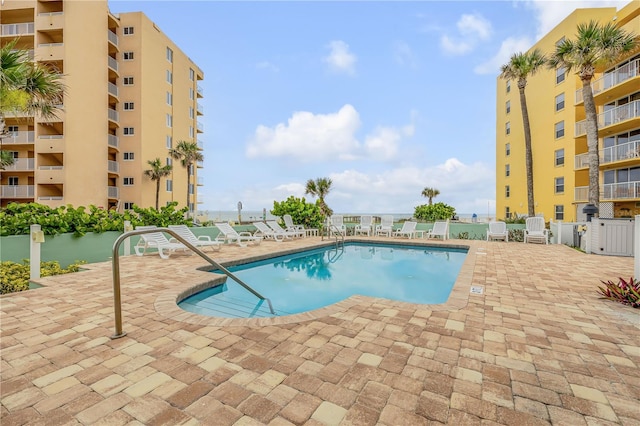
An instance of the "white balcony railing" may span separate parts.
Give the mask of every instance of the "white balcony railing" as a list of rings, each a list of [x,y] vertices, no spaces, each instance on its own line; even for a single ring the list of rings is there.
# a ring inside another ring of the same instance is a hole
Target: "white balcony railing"
[[[42,43],[38,44],[38,47],[59,47],[64,46],[64,43],[62,42],[53,42],[49,43]]]
[[[198,102],[197,104],[196,102],[197,108],[196,110],[199,115],[203,115],[204,114],[204,110],[202,104],[201,104]]]
[[[63,200],[63,196],[38,196],[38,200],[41,201],[48,201]]]
[[[601,150],[601,154],[600,163],[609,163],[624,160],[636,158],[640,157],[640,140],[605,148]]]
[[[108,59],[108,66],[112,69],[117,72],[118,70],[118,64],[117,60],[109,56]]]
[[[2,137],[2,143],[7,144],[29,144],[34,143],[34,131],[18,131],[9,133],[6,137]]]
[[[198,97],[203,97],[203,88],[199,85],[197,85],[196,88],[197,93]]]
[[[588,159],[589,154],[587,153],[583,153],[575,156],[575,160],[574,169],[579,169],[584,168],[589,166],[589,157]]]
[[[39,166],[38,169],[39,170],[63,170],[64,168],[64,166],[60,165],[47,165],[43,166]]]
[[[42,12],[38,13],[38,16],[57,16],[62,15],[65,13],[62,11],[59,11],[55,12]]]
[[[605,200],[620,199],[633,199],[640,198],[640,181],[633,181],[629,182],[610,184],[603,185],[603,191],[600,197]]]
[[[203,177],[199,176],[198,178],[197,176],[197,186],[202,186],[204,185],[204,181]]]
[[[108,111],[108,118],[113,121],[118,122],[119,120],[119,114],[116,110],[109,108]]]
[[[114,173],[119,173],[119,163],[115,161],[109,160],[108,161],[108,171]]]
[[[203,132],[204,131],[203,128],[203,124],[199,122],[196,122],[197,131],[199,132]]]
[[[2,198],[34,198],[34,185],[1,185],[1,194]]]
[[[115,198],[115,199],[119,198],[119,188],[114,186],[108,186],[108,198]]]
[[[116,97],[118,97],[118,87],[114,84],[110,82],[108,82],[108,93]]]
[[[108,137],[108,145],[113,147],[118,148],[119,146],[119,138],[118,136],[109,134]]]
[[[108,39],[113,45],[118,46],[118,37],[113,31],[109,30],[107,30],[108,32]]]
[[[199,139],[195,142],[197,142],[197,145],[198,149],[203,150],[204,148],[204,141]]]
[[[640,117],[640,100],[636,100],[624,105],[614,108],[597,115],[597,119],[598,129],[599,129],[633,118]],[[575,124],[575,133],[576,137],[586,134],[586,120],[583,120]]]
[[[42,135],[42,134],[37,137],[40,139],[63,139],[64,137],[64,135],[52,134],[46,134]]]
[[[34,34],[35,26],[33,22],[27,22],[29,23],[24,23],[6,24],[0,25],[0,34],[3,36],[11,36],[32,35]]]
[[[574,201],[579,202],[583,201],[587,201],[589,198],[589,187],[587,186],[584,186],[580,187],[575,187],[574,190]]]
[[[611,72],[605,74],[598,79],[593,81],[591,85],[594,96],[599,93],[636,76],[640,75],[640,59],[637,59],[622,66]],[[583,95],[582,88],[576,90],[575,99],[576,104],[583,102]]]
[[[35,158],[18,158],[14,159],[14,163],[10,165],[5,166],[4,169],[6,171],[34,171],[35,162]]]

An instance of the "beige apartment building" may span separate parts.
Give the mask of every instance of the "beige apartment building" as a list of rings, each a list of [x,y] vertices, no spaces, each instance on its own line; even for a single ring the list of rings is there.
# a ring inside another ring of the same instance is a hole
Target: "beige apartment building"
[[[575,72],[545,69],[528,79],[525,91],[532,137],[535,212],[547,220],[579,221],[586,220],[582,210],[588,201],[589,172],[585,114],[581,81]],[[598,129],[600,157],[600,197],[599,216],[605,218],[631,217],[640,213],[640,51],[636,51],[606,69],[599,70],[591,83],[598,115]],[[497,79],[496,131],[496,182],[497,218],[527,215],[527,193],[523,126],[517,82]],[[554,51],[556,44],[565,38],[574,40],[578,24],[595,20],[601,23],[613,22],[627,31],[640,35],[640,2],[634,1],[619,10],[615,8],[597,8],[577,9],[529,49],[540,48],[546,55]]]
[[[197,208],[200,163],[190,171],[191,186],[187,189],[187,170],[176,160],[170,159],[169,150],[182,140],[196,142],[202,150],[202,107],[199,101],[203,95],[199,83],[203,78],[203,71],[151,21],[142,12],[111,14],[106,0],[91,1],[45,0],[16,1],[8,0],[3,3],[0,15],[0,42],[4,45],[18,38],[17,48],[28,50],[33,59],[53,66],[62,74],[66,90],[56,118],[44,120],[39,117],[7,115],[5,120],[11,135],[1,140],[1,150],[13,152],[15,162],[0,173],[0,206],[13,202],[36,202],[54,207],[62,205],[85,206],[94,205],[106,208],[130,209],[133,204],[143,207],[155,207],[156,183],[143,174],[149,168],[148,161],[160,158],[163,164],[173,164],[172,174],[160,183],[159,206],[175,200],[183,208],[189,191],[189,207],[192,212]]]

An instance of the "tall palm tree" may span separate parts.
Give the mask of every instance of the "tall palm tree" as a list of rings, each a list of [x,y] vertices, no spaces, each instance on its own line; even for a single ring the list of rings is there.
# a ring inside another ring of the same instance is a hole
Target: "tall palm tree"
[[[169,176],[172,170],[172,165],[162,165],[160,158],[155,158],[157,159],[147,161],[151,168],[143,171],[144,175],[150,178],[151,180],[156,182],[155,210],[159,210],[159,200],[160,182],[163,177]]]
[[[421,195],[424,197],[428,198],[428,201],[429,205],[432,205],[433,198],[434,198],[440,194],[440,192],[438,189],[429,187],[425,187],[422,192]]]
[[[546,58],[540,49],[534,49],[533,51],[524,53],[520,52],[512,55],[509,62],[501,67],[501,71],[500,78],[507,80],[515,80],[519,89],[520,103],[522,115],[524,132],[527,193],[528,214],[531,218],[535,215],[533,172],[533,167],[532,144],[530,122],[527,107],[525,88],[527,84],[527,79],[541,69],[546,64]]]
[[[324,216],[327,217],[331,216],[333,213],[332,209],[328,207],[324,199],[330,191],[332,183],[332,180],[329,178],[316,178],[315,180],[309,179],[306,184],[305,194],[309,194],[318,198],[318,203],[321,211]]]
[[[0,140],[7,135],[5,128],[5,113],[18,113],[37,114],[44,118],[55,117],[58,107],[62,102],[65,87],[62,81],[62,76],[55,70],[41,63],[30,61],[27,50],[14,49],[18,39],[0,47]],[[13,164],[13,158],[3,153],[2,158],[2,167]]]
[[[593,20],[588,23],[582,23],[577,26],[576,40],[566,39],[556,45],[555,51],[549,59],[549,68],[564,68],[569,72],[574,68],[582,82],[582,90],[586,119],[586,133],[588,149],[589,167],[589,203],[598,208],[600,195],[599,186],[598,124],[591,82],[595,74],[596,70],[600,70],[615,63],[623,54],[633,51],[638,46],[639,40],[638,36],[616,27],[614,23],[609,23],[602,25]]]
[[[189,190],[191,186],[191,171],[192,167],[195,163],[204,159],[204,158],[202,153],[196,142],[180,141],[176,144],[176,148],[171,149],[169,153],[173,158],[181,161],[182,166],[186,168],[187,172],[187,201],[186,206],[189,207],[190,203],[190,195]]]

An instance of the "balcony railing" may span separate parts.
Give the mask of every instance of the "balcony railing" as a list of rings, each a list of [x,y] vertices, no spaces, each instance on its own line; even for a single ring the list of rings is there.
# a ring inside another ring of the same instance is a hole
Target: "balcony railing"
[[[640,181],[631,181],[633,182],[628,182],[612,184],[605,184],[603,187],[603,192],[600,197],[605,200],[618,199],[631,199],[640,198]]]
[[[19,131],[17,132],[10,132],[7,136],[2,138],[1,142],[5,144],[27,144],[34,143],[34,131]]]
[[[204,185],[204,181],[203,177],[199,176],[198,178],[197,176],[197,186],[202,186]]]
[[[39,170],[63,170],[64,168],[64,166],[60,165],[47,165],[43,166],[39,166],[38,169]]]
[[[112,69],[117,72],[118,70],[118,64],[117,60],[109,56],[108,57],[108,66]]]
[[[589,198],[589,187],[587,186],[584,186],[580,187],[575,187],[574,192],[574,201],[579,202],[583,201],[587,201]]]
[[[55,12],[44,12],[38,13],[38,16],[57,16],[62,15],[65,13],[62,11],[59,11]]]
[[[575,156],[575,160],[574,169],[579,169],[584,168],[589,166],[589,157],[588,159],[589,154],[587,153],[582,153],[584,154],[579,154]]]
[[[119,138],[118,136],[109,134],[108,137],[108,145],[113,147],[118,148],[119,146]]]
[[[50,43],[42,43],[38,44],[38,47],[59,47],[64,46],[64,43],[62,42],[54,42]]]
[[[118,122],[119,120],[119,114],[116,110],[109,108],[108,111],[108,118],[113,121]]]
[[[108,161],[108,171],[114,173],[119,173],[119,163],[115,161],[109,160]]]
[[[594,96],[599,93],[625,81],[636,76],[640,75],[640,59],[637,59],[622,66],[611,72],[605,74],[601,77],[591,83],[591,85]],[[575,100],[576,104],[583,102],[583,94],[582,89],[577,89],[575,95]]]
[[[204,167],[204,163],[203,160],[198,160],[197,162],[197,166],[198,168],[202,168]]]
[[[37,137],[40,139],[63,139],[64,137],[64,135],[52,134],[46,134],[42,135],[42,134]]]
[[[198,102],[197,104],[196,102],[197,108],[196,110],[199,115],[203,115],[204,114],[204,110],[202,105]]]
[[[204,141],[199,139],[197,141],[197,145],[198,149],[203,150],[204,148]]]
[[[29,60],[33,60],[35,56],[35,50],[33,49],[30,49],[23,51],[26,52],[26,55]],[[17,52],[19,51],[15,49],[10,52]]]
[[[196,88],[197,93],[198,97],[203,97],[203,88],[199,85],[197,85]]]
[[[13,36],[32,35],[34,34],[35,26],[33,22],[27,23],[4,24],[0,26],[0,34],[3,36]]]
[[[110,82],[108,82],[108,93],[116,97],[118,97],[118,87],[114,84]]]
[[[204,131],[203,128],[203,124],[199,122],[196,122],[197,131],[199,132],[203,132]]]
[[[108,39],[113,45],[118,46],[118,37],[113,31],[107,30],[108,32]]]
[[[56,201],[63,200],[63,196],[39,196],[38,199],[40,201]]]
[[[630,159],[636,158],[640,157],[640,140],[605,148],[601,152],[601,163],[607,163]]]
[[[2,198],[34,198],[34,185],[1,185],[1,194]]]
[[[115,198],[115,199],[119,198],[119,188],[114,186],[108,186],[108,198]]]
[[[604,127],[633,118],[640,117],[640,99],[606,111],[597,115],[598,128],[601,129]],[[586,134],[586,120],[583,120],[575,124],[575,133],[576,137]]]
[[[15,159],[13,165],[8,165],[4,167],[4,171],[34,171],[35,159],[33,158],[19,158]]]

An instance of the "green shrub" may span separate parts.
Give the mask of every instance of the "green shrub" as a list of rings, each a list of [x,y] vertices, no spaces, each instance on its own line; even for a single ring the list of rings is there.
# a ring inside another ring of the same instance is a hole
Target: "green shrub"
[[[616,301],[623,304],[629,305],[634,308],[640,308],[640,281],[634,280],[632,277],[627,281],[620,277],[618,283],[615,283],[610,280],[606,282],[605,281],[601,281],[606,287],[598,287],[602,299],[607,299]]]
[[[29,289],[30,268],[29,260],[25,259],[22,264],[9,261],[0,262],[0,294],[6,294],[15,292],[24,291]],[[47,262],[41,262],[40,273],[42,278],[43,277],[70,273],[79,271],[81,265],[87,262],[79,261],[71,265],[67,268],[61,268],[57,261],[49,261]]]
[[[296,224],[302,225],[306,228],[314,228],[318,229],[322,226],[324,219],[320,208],[317,202],[314,204],[306,202],[305,198],[298,198],[291,195],[287,200],[280,202],[274,201],[274,206],[270,213],[275,216],[281,217],[287,214],[291,215],[293,222]]]
[[[523,242],[524,240],[524,230],[522,229],[508,229],[508,238],[510,242]]]
[[[415,211],[413,216],[417,219],[431,222],[439,220],[444,220],[452,218],[455,214],[455,208],[444,203],[440,202],[432,205],[425,204],[421,205],[415,207]]]

